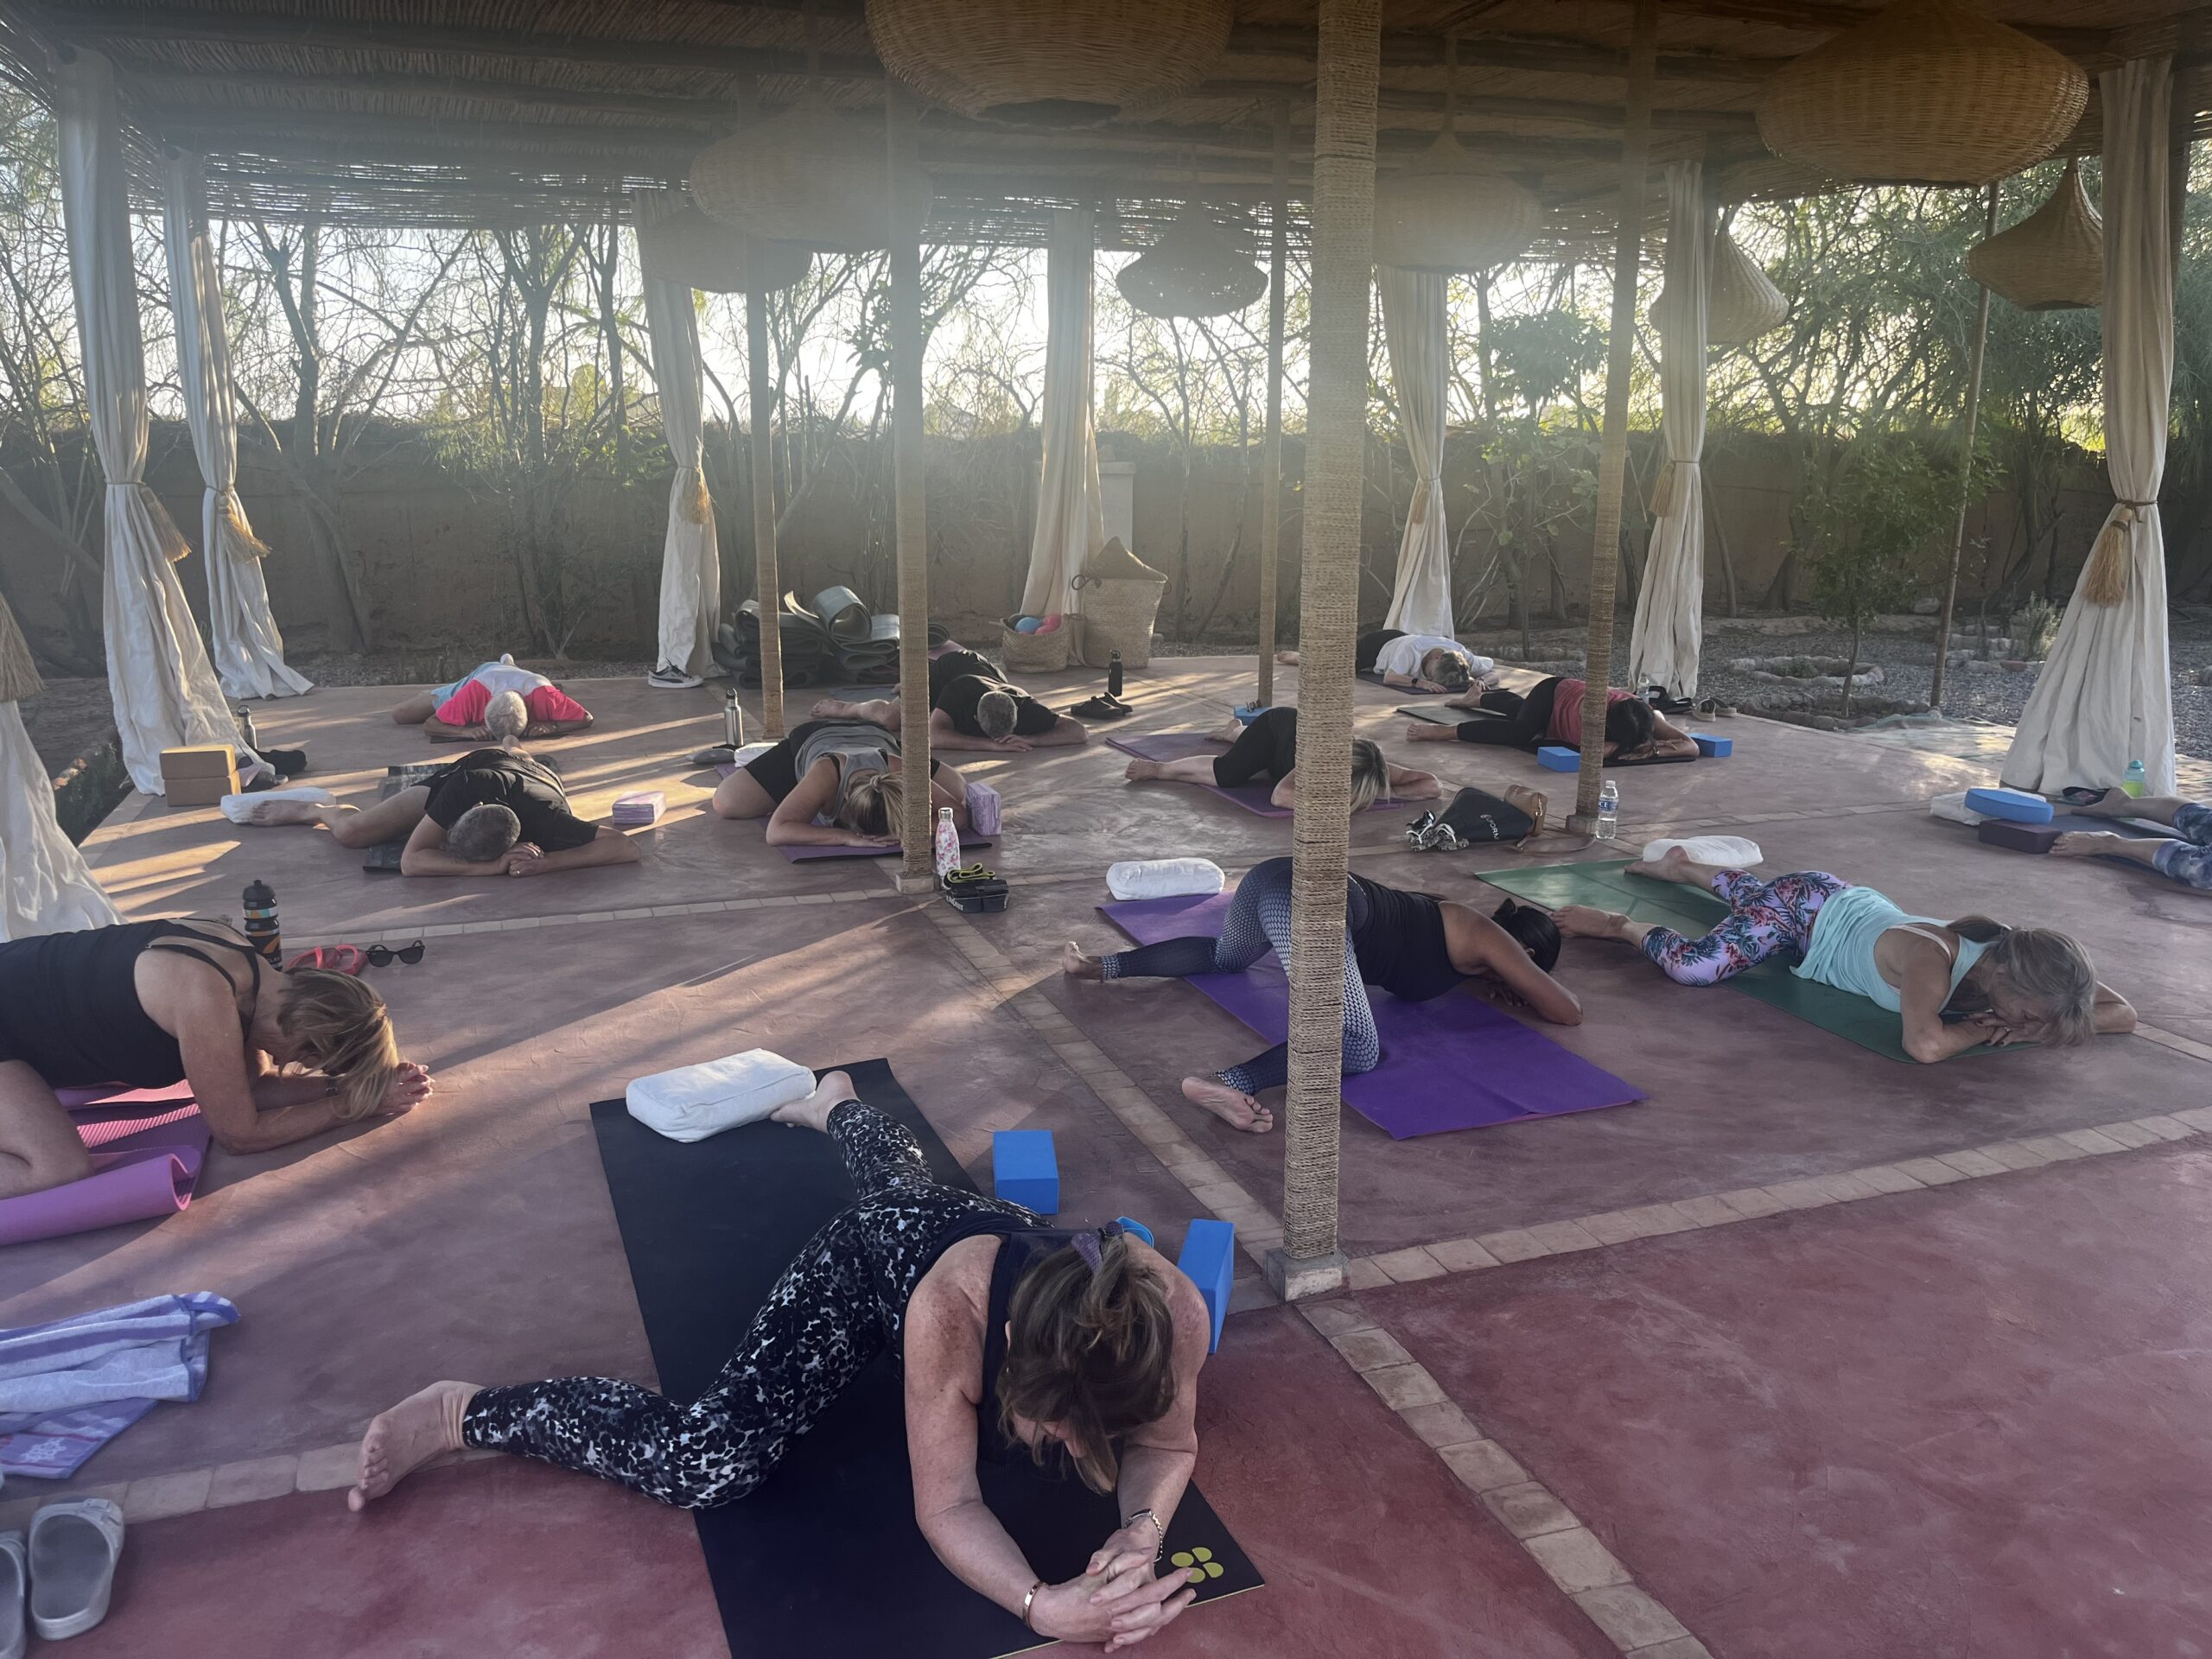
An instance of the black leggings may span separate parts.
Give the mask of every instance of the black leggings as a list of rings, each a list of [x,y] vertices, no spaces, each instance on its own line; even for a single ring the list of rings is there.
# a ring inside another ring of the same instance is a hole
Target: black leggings
[[[1213,761],[1216,783],[1223,788],[1240,788],[1259,778],[1275,782],[1288,775],[1296,766],[1297,710],[1290,706],[1268,709],[1246,726],[1229,749]]]
[[[789,1440],[807,1431],[859,1372],[886,1350],[899,1352],[906,1303],[951,1227],[982,1211],[1037,1224],[1039,1219],[1021,1206],[933,1182],[920,1147],[905,1128],[855,1100],[836,1106],[827,1122],[860,1194],[855,1205],[828,1222],[785,1268],[712,1387],[689,1406],[621,1380],[588,1376],[481,1389],[463,1414],[464,1443],[521,1455],[614,1481],[665,1503],[694,1509],[715,1506],[748,1495],[779,1459]]]
[[[1454,728],[1459,741],[1471,744],[1512,747],[1533,752],[1548,740],[1560,676],[1541,681],[1525,696],[1503,689],[1483,692],[1477,706],[1506,718],[1469,720]]]

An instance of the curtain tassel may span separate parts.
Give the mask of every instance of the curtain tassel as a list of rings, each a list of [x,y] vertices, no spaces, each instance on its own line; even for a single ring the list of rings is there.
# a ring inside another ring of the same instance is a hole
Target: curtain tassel
[[[2090,603],[2106,607],[2118,605],[2126,595],[2130,554],[2130,531],[2138,520],[2139,508],[2151,504],[2122,502],[2116,506],[2093,547],[2082,596]]]
[[[1655,519],[1666,517],[1671,509],[1675,495],[1676,465],[1671,461],[1665,465],[1653,490],[1650,504],[1650,512]]]
[[[682,493],[679,498],[679,509],[685,522],[702,526],[710,521],[712,505],[702,467],[694,466],[686,469]]]
[[[268,557],[271,550],[252,531],[245,518],[241,503],[235,491],[226,490],[219,493],[219,504],[220,528],[226,537],[229,550],[237,557],[257,561]]]
[[[157,545],[165,559],[171,563],[179,563],[188,557],[191,550],[188,543],[153,490],[143,483],[136,486],[151,523]]]

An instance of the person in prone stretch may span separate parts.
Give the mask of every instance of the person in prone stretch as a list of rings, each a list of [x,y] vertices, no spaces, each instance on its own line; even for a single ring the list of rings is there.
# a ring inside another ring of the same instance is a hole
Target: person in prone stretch
[[[1441,636],[1408,633],[1391,627],[1361,632],[1355,644],[1355,673],[1379,675],[1389,685],[1427,692],[1466,692],[1490,681],[1495,666],[1492,659],[1477,655],[1455,639]],[[1277,652],[1277,662],[1299,666],[1301,654],[1294,649]]]
[[[273,1149],[376,1115],[403,1115],[432,1092],[428,1071],[400,1058],[383,1000],[356,977],[328,971],[276,969],[236,931],[213,921],[153,921],[50,934],[0,944],[0,1198],[16,1197],[73,1182],[92,1172],[88,1155],[56,1090],[117,1084],[143,1089],[188,1084],[217,1145],[238,1154]]]
[[[1194,756],[1167,761],[1133,759],[1124,771],[1128,780],[1185,782],[1236,789],[1260,779],[1274,782],[1269,801],[1277,807],[1294,806],[1296,798],[1297,710],[1288,706],[1268,709],[1248,725],[1236,722],[1209,737],[1230,747],[1221,757]],[[1381,799],[1406,801],[1439,797],[1442,787],[1434,774],[1390,765],[1372,740],[1354,739],[1350,810],[1356,815]]]
[[[2120,856],[2138,861],[2187,887],[2212,891],[2212,806],[2177,798],[2132,798],[2115,787],[2097,802],[2073,809],[2085,815],[2140,819],[2165,825],[2176,833],[2171,837],[2130,837],[2113,832],[2073,831],[2058,836],[2050,850],[2059,856]]]
[[[664,1503],[699,1510],[744,1499],[871,1362],[887,1352],[901,1369],[915,1519],[949,1572],[1049,1638],[1126,1648],[1169,1624],[1193,1599],[1179,1569],[1155,1577],[1154,1560],[1195,1465],[1197,1383],[1211,1329],[1200,1294],[1166,1258],[1120,1230],[1058,1231],[1020,1206],[934,1183],[912,1135],[855,1097],[847,1074],[830,1072],[808,1098],[777,1111],[776,1120],[830,1135],[860,1195],[817,1233],[784,1271],[713,1386],[689,1405],[613,1378],[576,1378],[497,1387],[438,1382],[376,1418],[367,1429],[350,1506],[360,1510],[430,1458],[466,1447],[505,1452],[611,1480]],[[982,1499],[977,1465],[1064,1455],[1093,1491],[1118,1493],[1125,1521],[1088,1560],[1088,1576],[1045,1584]]]
[[[406,699],[391,711],[395,723],[420,727],[434,741],[478,742],[493,739],[485,719],[490,701],[501,691],[513,691],[524,698],[529,716],[524,735],[534,739],[565,735],[588,728],[594,722],[591,715],[547,677],[517,665],[511,654],[480,665],[465,677]]]
[[[1580,1024],[1580,1001],[1548,973],[1559,951],[1559,931],[1542,911],[1507,899],[1488,918],[1467,906],[1390,887],[1356,874],[1348,877],[1345,919],[1343,1071],[1349,1075],[1371,1071],[1381,1059],[1380,1042],[1366,987],[1374,983],[1406,1001],[1430,1001],[1471,977],[1488,980],[1551,1024]],[[1239,882],[1218,938],[1191,935],[1102,957],[1090,957],[1071,943],[1063,956],[1063,971],[1072,978],[1103,981],[1244,971],[1272,949],[1287,967],[1290,950],[1292,859],[1282,856],[1253,867]],[[1185,1097],[1237,1128],[1263,1134],[1274,1127],[1273,1111],[1255,1096],[1287,1081],[1287,1044],[1278,1044],[1240,1065],[1182,1082]]]
[[[1452,741],[1516,747],[1531,753],[1548,744],[1580,749],[1586,680],[1553,677],[1538,683],[1525,696],[1501,689],[1478,690],[1452,699],[1443,706],[1482,709],[1505,718],[1481,718],[1447,726],[1416,721],[1407,735],[1415,741]],[[1694,739],[1675,727],[1630,691],[1609,689],[1605,724],[1606,759],[1631,760],[1690,756],[1697,753]]]
[[[932,750],[1025,750],[1041,746],[1081,746],[1089,734],[1080,721],[1056,714],[1034,696],[1007,682],[1001,671],[988,659],[965,648],[952,648],[932,658],[929,666],[931,709],[930,740]],[[894,698],[849,702],[829,697],[818,701],[810,711],[817,719],[864,720],[898,732],[902,716],[901,702]]]
[[[2062,1047],[2134,1028],[2136,1014],[2126,1000],[2098,981],[2088,954],[2070,938],[2049,929],[2009,927],[1972,915],[1947,924],[1906,913],[1882,893],[1821,872],[1793,873],[1763,880],[1749,873],[1695,863],[1678,846],[1656,862],[1632,863],[1630,873],[1710,891],[1730,904],[1731,914],[1700,939],[1586,906],[1564,906],[1554,916],[1561,931],[1571,936],[1616,939],[1637,946],[1674,982],[1688,985],[1715,984],[1771,957],[1795,957],[1797,976],[1857,994],[1901,1016],[1904,1049],[1917,1062],[1936,1062],[1979,1046],[2032,1041]]]
[[[768,818],[765,837],[771,845],[897,845],[903,804],[903,760],[896,734],[865,721],[811,720],[721,781],[711,802],[715,815],[726,818]],[[950,806],[961,830],[969,828],[966,785],[958,772],[932,758],[931,765],[931,814]]]
[[[366,849],[406,835],[400,871],[414,876],[545,875],[569,870],[639,861],[639,846],[611,825],[596,825],[573,814],[559,776],[518,747],[529,718],[523,697],[505,690],[492,697],[485,718],[499,747],[477,749],[442,767],[425,782],[405,788],[366,809],[284,800],[256,803],[251,820],[256,824],[305,823],[326,827],[342,847]]]

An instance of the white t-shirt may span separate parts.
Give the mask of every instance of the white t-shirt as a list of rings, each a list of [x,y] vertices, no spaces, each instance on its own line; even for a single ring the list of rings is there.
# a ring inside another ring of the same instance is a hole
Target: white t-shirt
[[[1440,636],[1408,634],[1383,645],[1377,652],[1375,672],[1385,676],[1395,674],[1410,678],[1419,677],[1423,660],[1430,652],[1440,649],[1450,652],[1467,663],[1471,677],[1478,677],[1495,666],[1491,659],[1478,656],[1455,640]]]
[[[468,677],[485,686],[487,692],[495,696],[506,690],[526,696],[529,692],[553,683],[545,677],[509,663],[495,663],[481,665]]]

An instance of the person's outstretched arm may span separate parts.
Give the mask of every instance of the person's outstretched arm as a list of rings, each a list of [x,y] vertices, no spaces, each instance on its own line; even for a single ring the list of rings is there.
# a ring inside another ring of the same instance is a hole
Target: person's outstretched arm
[[[446,829],[426,815],[416,825],[403,849],[400,866],[403,875],[451,877],[486,876],[506,874],[509,860],[524,854],[524,842],[497,860],[477,861],[464,860],[446,849]],[[529,847],[527,855],[537,856],[537,849]]]
[[[451,725],[434,716],[423,721],[422,728],[426,737],[435,741],[451,741],[485,742],[490,740],[489,728],[484,725]]]
[[[2093,1013],[2096,1031],[2101,1034],[2121,1034],[2134,1032],[2138,1024],[2137,1012],[2122,995],[2101,982],[2096,986]]]
[[[985,752],[1026,752],[1037,740],[1012,735],[997,740],[964,732],[958,728],[948,711],[938,709],[932,712],[930,723],[930,744],[932,751]]]
[[[1389,770],[1390,799],[1402,801],[1435,798],[1442,795],[1442,785],[1438,777],[1432,772],[1390,765]]]
[[[638,843],[610,824],[598,825],[594,839],[578,847],[539,853],[537,856],[517,861],[511,857],[505,861],[505,874],[517,876],[538,876],[579,869],[639,862],[642,855]]]

